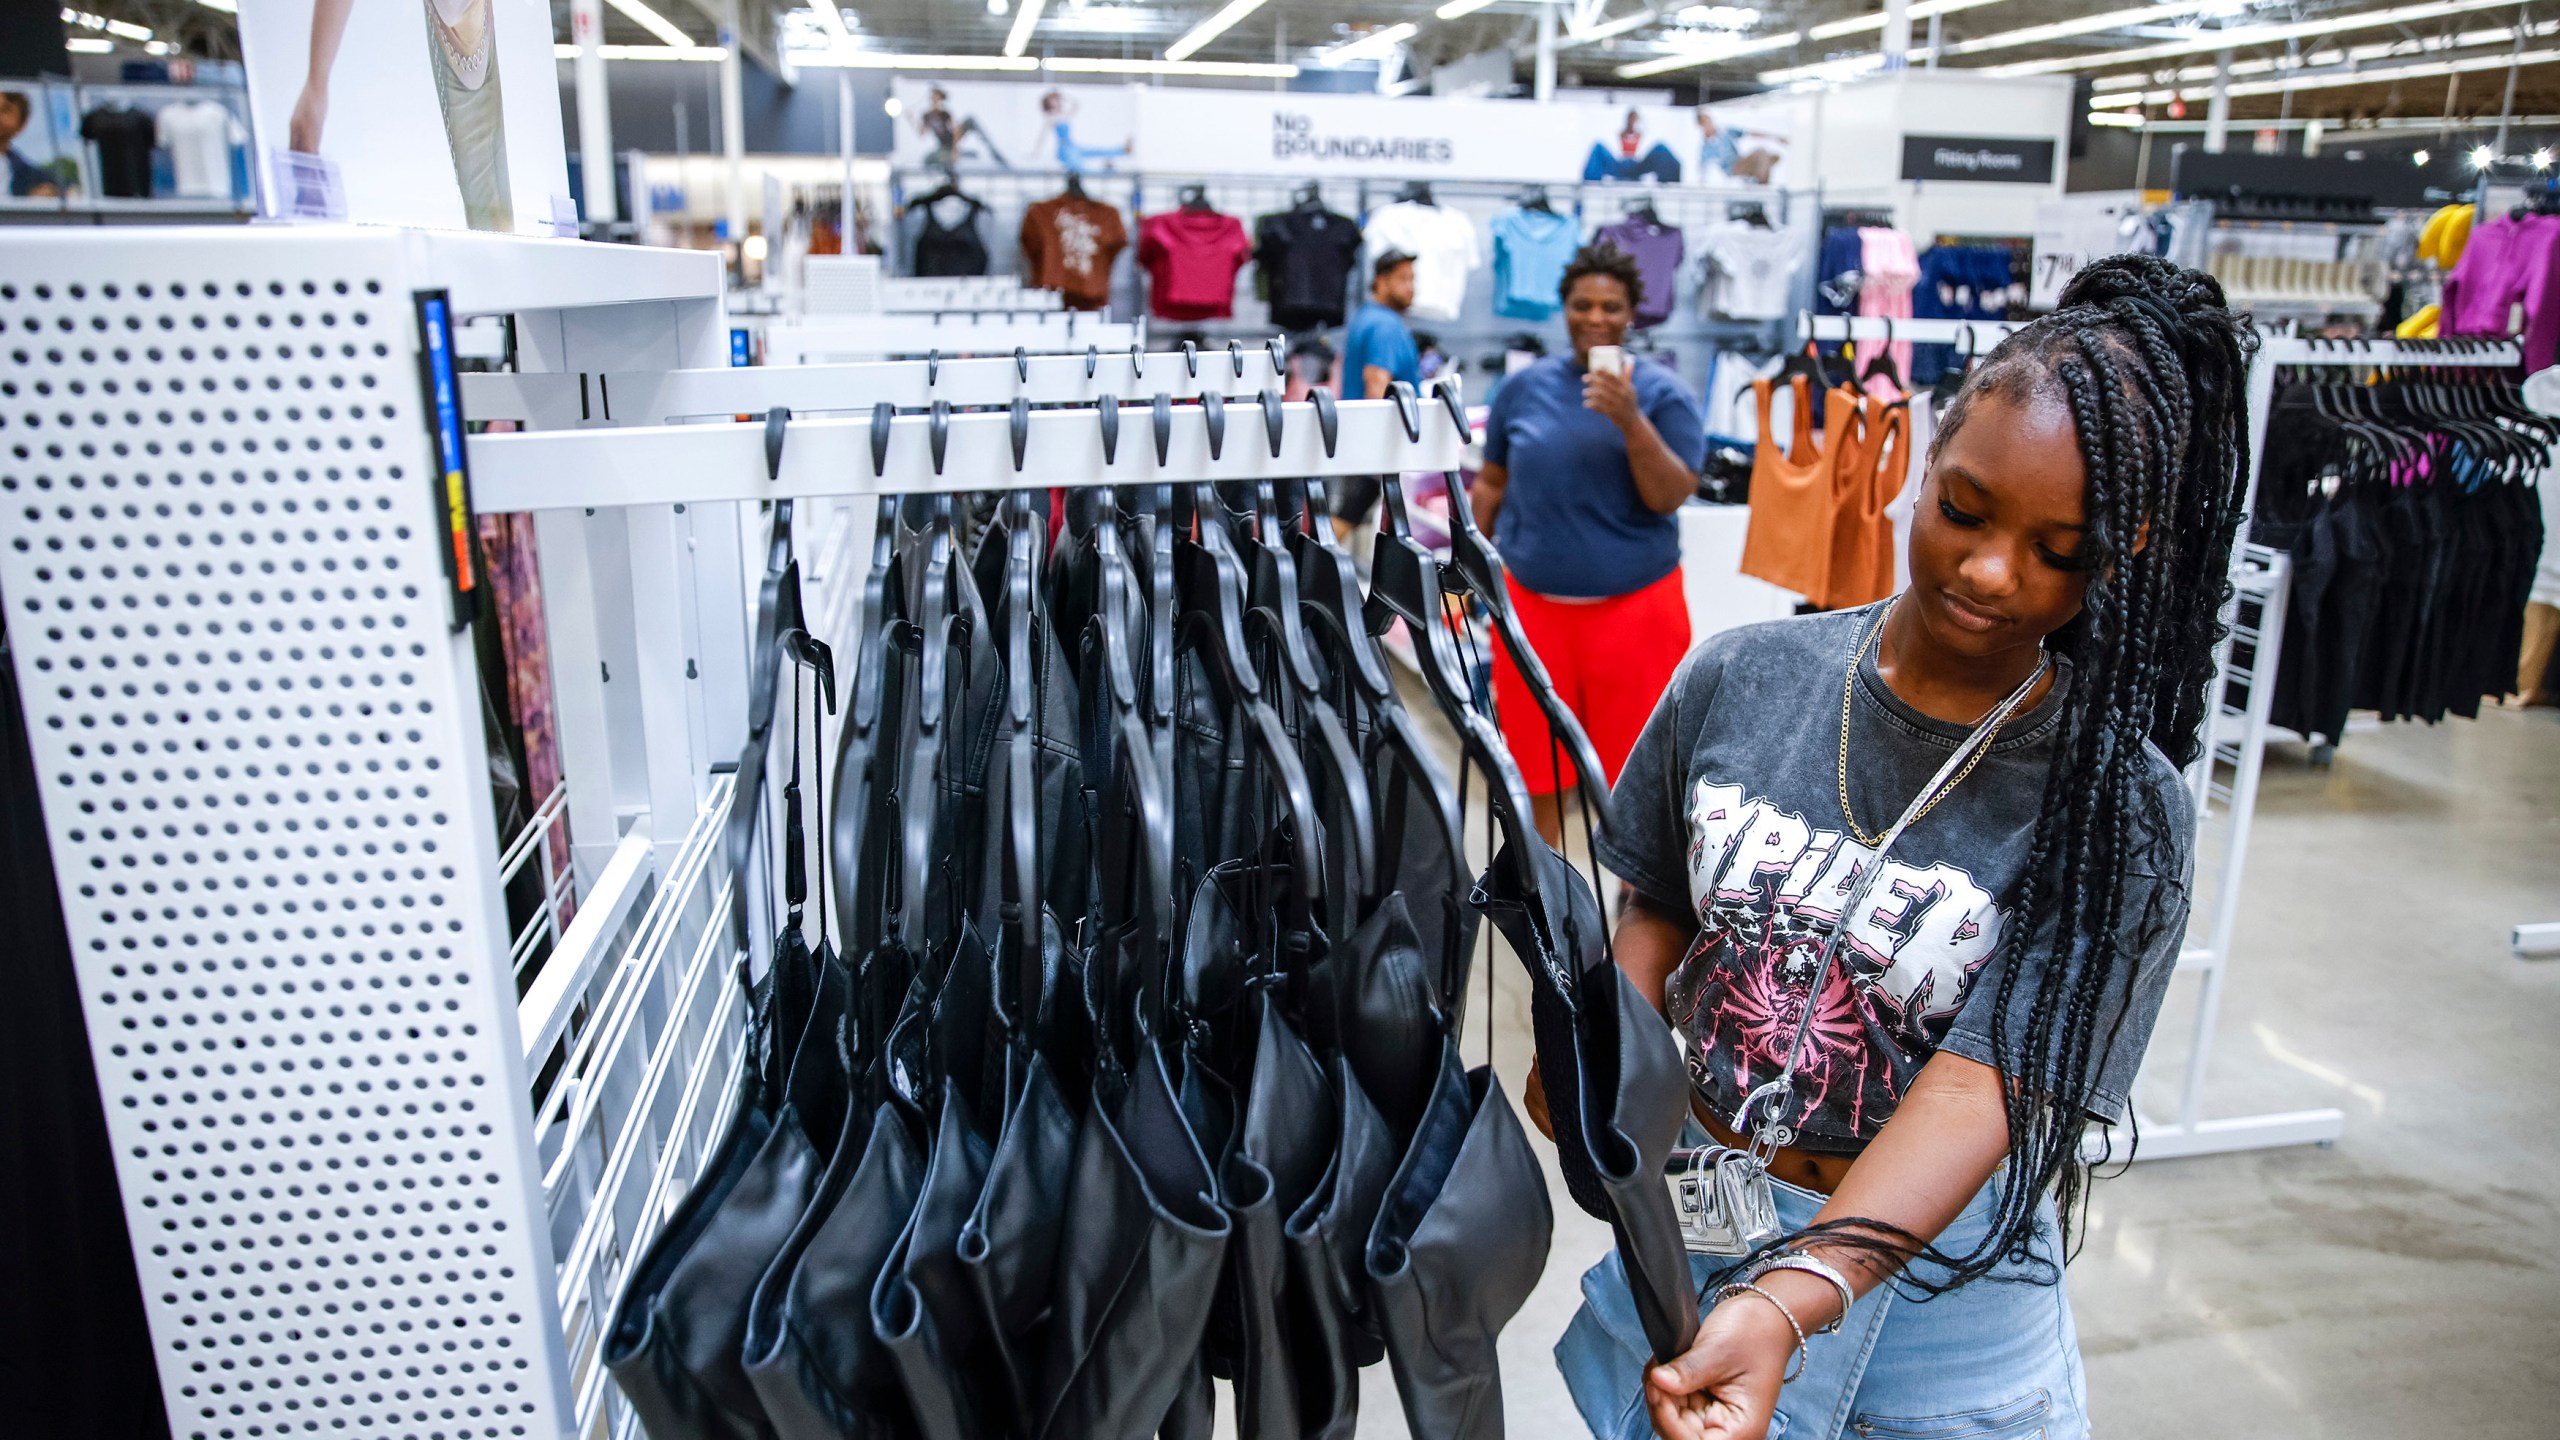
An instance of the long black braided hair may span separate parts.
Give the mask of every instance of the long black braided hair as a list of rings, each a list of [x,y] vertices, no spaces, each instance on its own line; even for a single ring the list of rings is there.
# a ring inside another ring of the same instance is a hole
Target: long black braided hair
[[[2181,771],[2200,754],[2248,469],[2244,394],[2256,336],[2211,276],[2152,257],[2119,256],[2084,267],[2067,287],[2055,312],[2013,333],[1987,356],[1943,413],[1931,459],[1984,396],[2051,397],[2069,406],[2087,479],[2086,598],[2082,612],[2045,641],[2074,665],[2050,770],[1998,971],[1992,1047],[2024,1072],[2005,1087],[2010,1153],[1986,1239],[1966,1255],[1948,1255],[1883,1221],[1833,1220],[1781,1243],[1793,1249],[1813,1240],[1875,1254],[1891,1265],[1918,1257],[1927,1270],[1904,1269],[1895,1283],[1921,1296],[1949,1291],[2015,1259],[2027,1278],[2048,1279],[2058,1259],[2035,1244],[2038,1199],[2051,1190],[2069,1234],[2086,1192],[2082,1134],[2092,1106],[2098,1062],[2117,1037],[2097,1032],[2102,1014],[2126,1014],[2139,954],[2126,938],[2176,917],[2127,915],[2130,871],[2178,876],[2187,836],[2166,834],[2148,784],[2147,740]],[[2029,997],[2020,1034],[2011,1005],[2023,990]],[[2029,947],[2050,952],[2027,965]]]

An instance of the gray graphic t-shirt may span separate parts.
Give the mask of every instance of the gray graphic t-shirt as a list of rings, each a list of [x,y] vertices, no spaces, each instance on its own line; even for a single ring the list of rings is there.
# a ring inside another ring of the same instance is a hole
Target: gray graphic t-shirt
[[[1686,659],[1620,773],[1599,847],[1604,864],[1661,907],[1695,913],[1702,929],[1668,985],[1669,1017],[1682,1034],[1694,1084],[1713,1111],[1729,1118],[1746,1093],[1777,1074],[1805,1006],[1821,938],[1876,855],[1848,834],[1837,789],[1842,690],[1849,663],[1882,605],[1742,627],[1713,637]],[[1993,1025],[2002,948],[2048,775],[2070,674],[2067,665],[2038,706],[2013,716],[1967,778],[1895,842],[1884,875],[1850,925],[1821,997],[1794,1084],[1797,1143],[1809,1149],[1854,1152],[1879,1131],[1926,1060],[1941,1047],[2018,1074],[2020,1057],[1994,1054]],[[2095,1026],[2096,1119],[2120,1119],[2182,942],[2188,913],[2193,831],[2192,798],[2164,755],[2145,745],[2152,774],[2125,853],[2132,878],[2121,921],[2127,972],[2109,978]],[[1870,648],[1851,689],[1848,795],[1860,828],[1885,831],[1969,732],[1908,707],[1883,683]],[[2023,973],[2012,993],[2006,1043],[2022,1045],[2037,976]],[[2027,967],[2071,962],[2046,935],[2015,952]]]

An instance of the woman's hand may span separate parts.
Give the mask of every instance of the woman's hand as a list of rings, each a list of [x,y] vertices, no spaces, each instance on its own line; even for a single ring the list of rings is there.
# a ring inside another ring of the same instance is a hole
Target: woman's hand
[[[1797,1337],[1775,1307],[1753,1295],[1739,1294],[1716,1306],[1704,1319],[1691,1348],[1668,1364],[1651,1367],[1644,1377],[1644,1396],[1656,1434],[1664,1440],[1764,1440],[1773,1417],[1782,1379],[1797,1349]]]
[[[302,91],[291,113],[288,129],[288,147],[294,152],[312,155],[320,154],[321,137],[328,109],[327,85],[316,74]]]
[[[1538,1062],[1534,1059],[1523,1090],[1523,1105],[1536,1128],[1552,1143],[1556,1137],[1543,1086],[1542,1076]]]
[[[1642,417],[1637,405],[1635,389],[1629,375],[1624,372],[1588,371],[1584,377],[1584,407],[1603,415],[1624,431],[1639,423]]]

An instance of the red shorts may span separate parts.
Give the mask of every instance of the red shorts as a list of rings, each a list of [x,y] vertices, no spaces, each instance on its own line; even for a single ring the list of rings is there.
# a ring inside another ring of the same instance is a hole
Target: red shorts
[[[1690,646],[1691,631],[1681,574],[1677,570],[1639,591],[1603,600],[1579,602],[1542,596],[1509,579],[1508,590],[1523,631],[1553,681],[1556,692],[1583,727],[1612,784]],[[1549,725],[1497,631],[1494,643],[1494,694],[1501,730],[1531,795],[1552,794],[1577,782],[1571,761],[1552,748]]]

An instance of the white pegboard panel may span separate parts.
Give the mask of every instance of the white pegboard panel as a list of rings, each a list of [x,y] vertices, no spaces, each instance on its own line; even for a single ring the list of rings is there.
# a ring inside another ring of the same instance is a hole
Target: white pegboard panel
[[[191,1440],[310,1436],[557,1437],[566,1429],[548,1241],[539,1225],[524,1077],[496,898],[495,849],[469,658],[448,626],[403,246],[398,232],[224,230],[14,235],[0,280],[0,579],[63,900],[173,1434]]]

